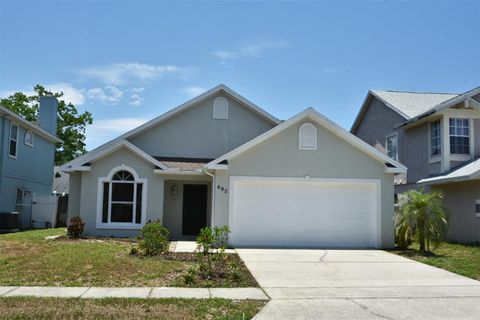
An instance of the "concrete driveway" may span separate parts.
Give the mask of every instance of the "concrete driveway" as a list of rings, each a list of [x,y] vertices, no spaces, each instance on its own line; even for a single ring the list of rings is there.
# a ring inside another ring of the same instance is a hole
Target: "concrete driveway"
[[[480,319],[480,282],[379,250],[305,250],[283,249],[237,249],[238,253],[260,285],[272,299],[255,319]]]

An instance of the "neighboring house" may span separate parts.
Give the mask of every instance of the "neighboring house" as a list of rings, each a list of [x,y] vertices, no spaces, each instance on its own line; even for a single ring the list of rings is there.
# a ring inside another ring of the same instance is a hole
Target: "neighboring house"
[[[109,236],[137,236],[140,228],[149,221],[160,220],[170,231],[173,239],[192,239],[202,227],[229,225],[231,229],[230,244],[237,246],[346,247],[392,247],[394,243],[393,229],[394,173],[406,173],[406,168],[354,136],[312,109],[308,109],[283,122],[268,113],[224,85],[220,85],[123,135],[64,165],[62,169],[70,173],[69,194],[69,217],[79,215],[86,223],[85,230],[88,235]]]
[[[45,96],[40,98],[40,105],[38,125],[27,120],[5,108],[0,105],[0,214],[4,215],[13,212],[18,212],[19,228],[24,229],[35,227],[43,227],[52,222],[51,199],[54,161],[55,155],[55,144],[62,141],[56,137],[57,109],[57,100],[52,96]]]
[[[463,94],[424,93],[370,90],[352,127],[351,132],[379,150],[408,167],[408,175],[396,180],[395,192],[399,193],[413,188],[417,189],[421,187],[444,191],[445,203],[450,212],[448,240],[463,242],[480,242],[480,86]]]

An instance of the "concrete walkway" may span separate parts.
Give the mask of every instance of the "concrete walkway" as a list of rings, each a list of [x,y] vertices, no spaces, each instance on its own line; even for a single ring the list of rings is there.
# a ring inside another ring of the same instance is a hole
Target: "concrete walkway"
[[[271,299],[254,319],[387,319],[391,320],[402,319],[479,319],[480,311],[480,282],[440,269],[423,264],[381,250],[305,250],[271,249],[237,249],[238,253],[260,285]]]
[[[258,288],[185,288],[163,287],[133,287],[117,288],[95,287],[50,287],[28,286],[19,286],[17,287],[0,287],[0,297],[26,296],[43,297],[78,298],[194,298],[198,299],[219,298],[238,300],[268,300],[268,298],[262,290]]]

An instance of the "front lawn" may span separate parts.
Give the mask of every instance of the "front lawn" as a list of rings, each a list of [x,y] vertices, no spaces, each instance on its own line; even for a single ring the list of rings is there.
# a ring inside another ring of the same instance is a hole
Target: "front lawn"
[[[390,252],[427,264],[437,267],[462,275],[478,280],[480,280],[480,246],[466,245],[458,244],[442,243],[434,252],[434,254],[423,255],[417,250],[419,249],[418,244],[413,244],[409,250],[394,250]]]
[[[151,257],[133,256],[128,253],[133,244],[131,240],[109,239],[88,239],[72,240],[68,239],[56,240],[45,240],[46,237],[66,234],[64,228],[56,229],[36,230],[0,235],[0,285],[7,286],[29,285],[44,286],[92,286],[115,287],[138,286],[186,286],[182,280],[187,271],[193,264],[193,259],[186,254],[169,253],[158,257]],[[227,279],[206,284],[216,287],[246,287],[259,286],[235,253],[228,258],[237,263],[240,271],[241,277],[235,280]],[[197,286],[206,285],[199,282]]]
[[[5,297],[0,299],[0,319],[7,319],[240,319],[251,319],[266,303],[262,301],[236,301],[220,299],[120,299],[114,299],[46,298],[18,297]]]

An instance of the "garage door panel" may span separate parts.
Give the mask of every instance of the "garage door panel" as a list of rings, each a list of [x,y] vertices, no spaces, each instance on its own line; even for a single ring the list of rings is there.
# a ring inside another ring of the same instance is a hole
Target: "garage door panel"
[[[278,179],[274,180],[242,180],[232,181],[231,196],[231,212],[230,225],[232,230],[231,241],[233,245],[296,246],[310,246],[319,247],[323,246],[342,247],[372,247],[376,245],[376,219],[377,215],[376,202],[376,188],[375,183],[328,182],[292,181]]]

